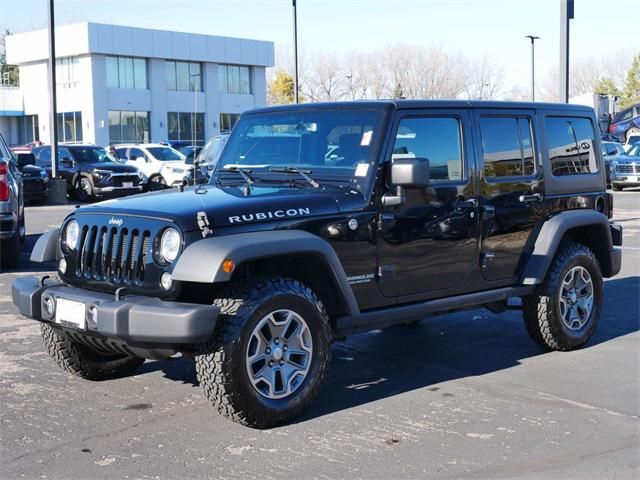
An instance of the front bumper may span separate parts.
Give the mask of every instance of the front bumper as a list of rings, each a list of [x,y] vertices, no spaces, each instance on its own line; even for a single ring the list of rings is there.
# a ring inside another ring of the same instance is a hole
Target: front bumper
[[[31,276],[16,278],[12,285],[12,294],[13,302],[22,315],[43,322],[49,323],[76,336],[86,336],[116,340],[136,349],[149,350],[164,349],[169,355],[179,350],[181,346],[197,344],[207,340],[212,334],[216,324],[219,308],[215,306],[166,301],[151,297],[131,296],[116,301],[113,295],[71,287],[62,283],[43,284],[41,279]],[[57,303],[58,298],[85,303],[86,328],[82,330],[56,322],[55,314],[47,315],[43,301],[50,297]],[[89,313],[94,307],[98,314],[94,318]]]

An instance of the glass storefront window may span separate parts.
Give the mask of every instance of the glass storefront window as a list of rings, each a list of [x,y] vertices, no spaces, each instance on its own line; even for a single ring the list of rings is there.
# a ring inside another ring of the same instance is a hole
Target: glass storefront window
[[[128,143],[148,143],[150,138],[149,123],[149,112],[125,111],[109,111],[109,140],[110,144]]]
[[[182,112],[168,112],[167,118],[168,130],[168,140],[173,141],[189,141],[204,142],[204,113]]]

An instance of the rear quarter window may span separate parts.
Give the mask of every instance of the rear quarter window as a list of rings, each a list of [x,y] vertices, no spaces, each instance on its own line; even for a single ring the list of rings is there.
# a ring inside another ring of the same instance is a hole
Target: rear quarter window
[[[562,116],[564,117],[546,117],[545,126],[548,148],[548,155],[551,167],[551,173],[555,176],[582,175],[596,173],[598,169],[597,158],[595,148],[595,133],[592,122],[589,118]]]

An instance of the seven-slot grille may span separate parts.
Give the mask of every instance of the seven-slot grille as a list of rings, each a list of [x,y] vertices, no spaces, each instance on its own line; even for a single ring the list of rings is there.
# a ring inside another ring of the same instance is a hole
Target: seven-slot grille
[[[619,173],[626,174],[640,174],[640,165],[617,165],[615,170]]]
[[[140,285],[144,282],[145,266],[148,259],[151,234],[149,230],[143,230],[135,228],[121,228],[110,226],[83,225],[76,252],[76,276],[90,279],[111,281],[115,283],[136,284]]]

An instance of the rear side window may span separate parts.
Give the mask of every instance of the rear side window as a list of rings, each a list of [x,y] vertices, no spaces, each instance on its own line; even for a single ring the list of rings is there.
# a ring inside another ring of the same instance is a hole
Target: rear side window
[[[402,158],[424,158],[430,161],[430,176],[433,181],[458,181],[463,179],[463,164],[461,134],[459,119],[452,117],[425,117],[423,118],[405,118],[400,121],[391,159]]]
[[[545,122],[545,127],[548,145],[548,153],[552,174],[556,176],[577,175],[595,173],[598,169],[595,151],[594,130],[590,119],[575,117],[546,117]]]
[[[497,177],[520,177],[533,175],[535,171],[531,131],[529,118],[523,117],[495,117],[483,116],[480,120],[484,165],[484,174],[486,178]]]

